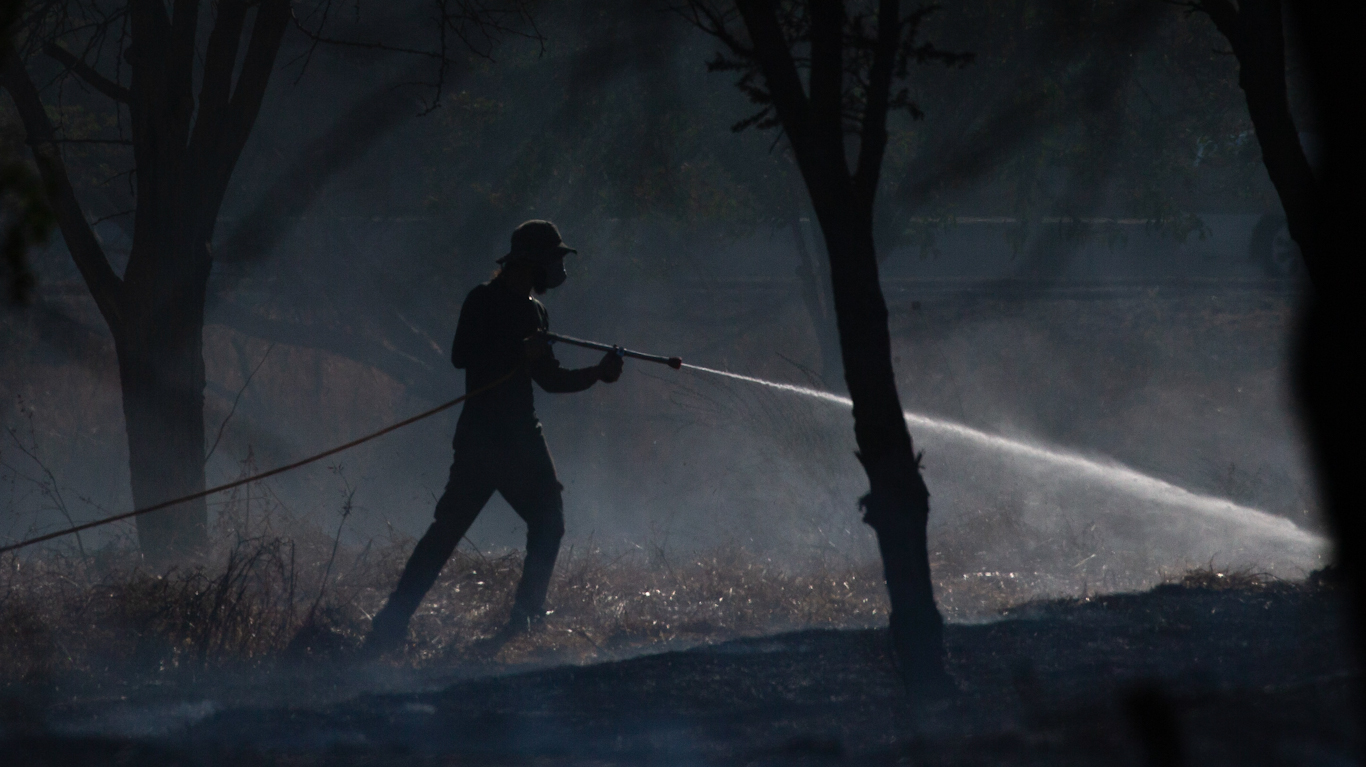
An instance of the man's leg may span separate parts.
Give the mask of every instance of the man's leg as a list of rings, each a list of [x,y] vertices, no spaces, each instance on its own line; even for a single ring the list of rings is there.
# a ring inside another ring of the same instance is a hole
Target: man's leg
[[[539,434],[525,446],[525,472],[512,483],[502,484],[498,488],[513,509],[527,523],[527,546],[523,572],[516,592],[509,629],[524,630],[543,617],[544,604],[565,528],[560,484],[557,479],[551,458],[543,440]]]
[[[377,655],[403,642],[406,637],[409,621],[452,553],[492,494],[494,486],[485,479],[476,478],[458,453],[451,469],[447,486],[435,509],[435,520],[416,546],[395,589],[384,606],[373,619],[371,632],[365,643],[366,654]]]
[[[564,531],[563,508],[560,492],[556,490],[552,495],[526,503],[510,503],[527,524],[527,545],[523,572],[517,588],[510,622],[517,624],[517,628],[525,628],[542,618],[544,605]]]

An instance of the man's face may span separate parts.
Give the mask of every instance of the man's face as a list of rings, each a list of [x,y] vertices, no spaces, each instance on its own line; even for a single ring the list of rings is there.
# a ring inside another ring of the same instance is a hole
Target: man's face
[[[538,295],[542,295],[548,290],[563,284],[567,277],[563,261],[563,255],[543,264],[537,271],[533,279],[533,289]]]

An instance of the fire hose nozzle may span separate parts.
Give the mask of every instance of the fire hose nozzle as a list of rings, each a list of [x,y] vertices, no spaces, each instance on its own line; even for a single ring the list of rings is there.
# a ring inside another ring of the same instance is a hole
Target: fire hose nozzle
[[[681,369],[683,362],[681,357],[667,357],[660,355],[651,355],[633,351],[617,345],[611,345],[564,336],[545,331],[541,331],[539,335],[549,342],[561,342],[585,348],[611,353],[621,357],[626,357],[664,364],[676,370]]]

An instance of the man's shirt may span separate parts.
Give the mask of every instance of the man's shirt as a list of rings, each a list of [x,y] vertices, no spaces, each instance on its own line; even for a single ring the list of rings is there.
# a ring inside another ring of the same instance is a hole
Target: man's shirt
[[[466,392],[474,391],[495,381],[510,371],[516,371],[511,379],[486,392],[466,401],[461,419],[508,421],[535,418],[532,384],[533,379],[544,391],[555,393],[577,392],[588,388],[599,379],[596,368],[564,369],[551,352],[528,366],[525,361],[524,339],[548,328],[548,314],[543,304],[534,298],[515,293],[495,280],[477,286],[470,292],[462,307],[451,356],[454,367],[466,369]]]

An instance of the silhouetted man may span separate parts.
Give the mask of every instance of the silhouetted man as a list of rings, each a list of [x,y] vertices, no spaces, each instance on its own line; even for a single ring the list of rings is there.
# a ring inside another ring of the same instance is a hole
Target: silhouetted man
[[[501,637],[524,631],[543,619],[543,606],[564,529],[561,489],[534,407],[532,380],[549,393],[581,392],[598,381],[615,382],[624,364],[619,356],[609,352],[596,367],[564,370],[538,332],[549,329],[545,306],[531,296],[558,286],[565,281],[564,256],[577,251],[566,246],[553,223],[533,219],[520,225],[512,234],[510,253],[497,260],[502,267],[492,280],[473,288],[463,305],[452,349],[452,364],[466,370],[466,391],[476,391],[512,372],[512,378],[466,401],[453,439],[454,457],[445,491],[435,507],[435,520],[417,544],[392,595],[374,620],[364,653],[374,656],[404,642],[410,618],[459,542],[496,489],[528,526],[526,558],[511,617]]]

